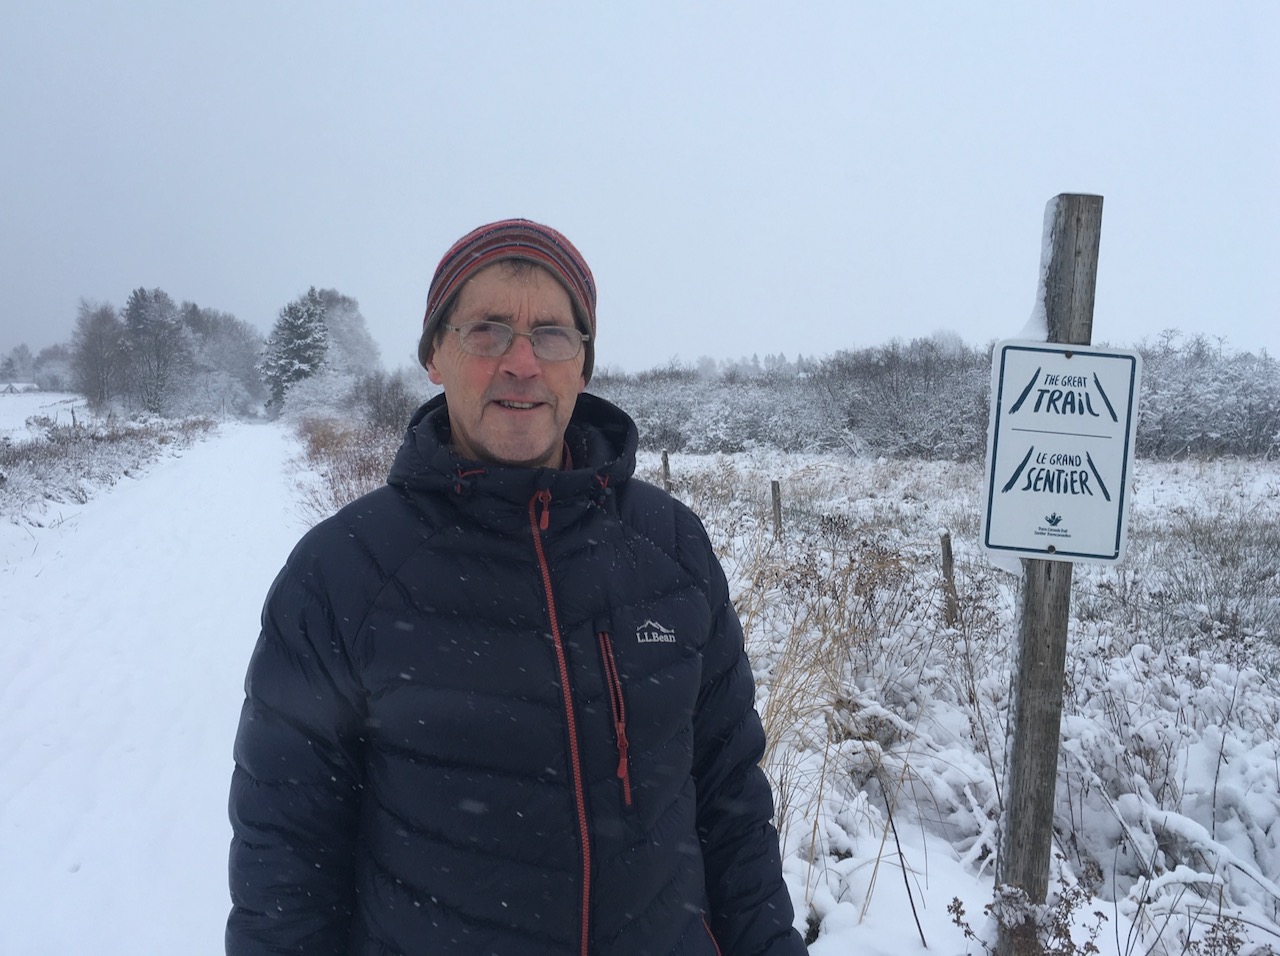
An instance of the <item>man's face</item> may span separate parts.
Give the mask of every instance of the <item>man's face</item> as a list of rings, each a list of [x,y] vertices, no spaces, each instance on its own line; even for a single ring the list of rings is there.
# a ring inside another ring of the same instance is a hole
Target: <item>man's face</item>
[[[531,339],[516,335],[506,353],[493,359],[464,353],[457,332],[444,331],[427,364],[430,381],[443,387],[447,398],[453,446],[464,457],[505,465],[560,467],[562,458],[564,435],[578,396],[584,388],[584,351],[567,361],[543,361],[534,356]],[[476,321],[504,322],[520,333],[544,325],[575,327],[570,296],[549,272],[537,266],[513,269],[501,261],[479,271],[464,284],[447,325],[457,328]]]

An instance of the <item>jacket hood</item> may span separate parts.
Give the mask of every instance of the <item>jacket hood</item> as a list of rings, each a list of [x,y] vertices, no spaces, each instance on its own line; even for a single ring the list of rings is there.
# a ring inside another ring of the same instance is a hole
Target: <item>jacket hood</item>
[[[431,399],[414,413],[388,476],[388,484],[412,491],[449,491],[456,495],[466,495],[478,490],[524,505],[535,491],[548,488],[558,500],[602,496],[633,475],[639,434],[633,421],[625,412],[603,399],[585,392],[578,396],[565,437],[571,461],[570,469],[532,468],[500,465],[461,457],[450,447],[450,428],[446,396],[441,394]]]

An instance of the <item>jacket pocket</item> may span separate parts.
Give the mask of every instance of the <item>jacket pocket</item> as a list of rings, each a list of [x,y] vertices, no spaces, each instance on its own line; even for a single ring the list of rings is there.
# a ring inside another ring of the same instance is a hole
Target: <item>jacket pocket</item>
[[[617,776],[620,782],[624,807],[631,809],[633,804],[629,757],[629,742],[627,737],[625,700],[610,636],[606,631],[599,631],[598,638],[611,717],[613,723],[618,759]]]

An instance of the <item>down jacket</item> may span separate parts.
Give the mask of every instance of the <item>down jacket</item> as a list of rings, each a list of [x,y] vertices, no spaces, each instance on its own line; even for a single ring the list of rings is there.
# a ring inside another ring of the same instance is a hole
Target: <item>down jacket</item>
[[[769,785],[758,765],[764,744],[743,637],[720,569],[698,518],[663,492],[632,477],[637,431],[624,412],[584,393],[565,439],[573,466],[564,470],[510,468],[460,460],[448,448],[448,413],[441,395],[416,413],[384,487],[347,506],[303,537],[269,591],[247,679],[230,797],[232,910],[226,932],[227,954],[409,954],[787,956],[804,952],[781,873]]]

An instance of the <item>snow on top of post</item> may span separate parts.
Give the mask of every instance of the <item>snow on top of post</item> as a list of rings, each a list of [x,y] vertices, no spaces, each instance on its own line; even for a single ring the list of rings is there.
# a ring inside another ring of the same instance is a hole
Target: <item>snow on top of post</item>
[[[1017,338],[1030,341],[1048,341],[1048,326],[1046,306],[1047,277],[1053,253],[1053,226],[1058,198],[1057,196],[1047,202],[1043,220],[1041,254],[1036,295],[1032,312],[1026,324]]]

